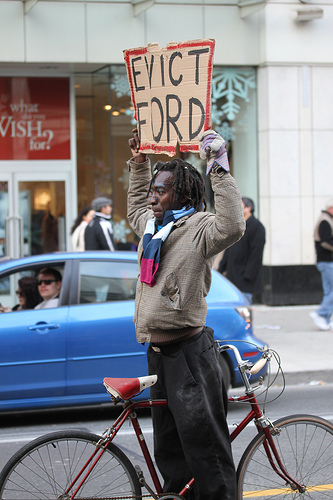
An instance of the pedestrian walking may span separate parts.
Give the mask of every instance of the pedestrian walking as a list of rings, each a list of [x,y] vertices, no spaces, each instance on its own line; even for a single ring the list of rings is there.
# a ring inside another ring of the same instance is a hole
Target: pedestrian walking
[[[71,230],[71,235],[73,251],[77,252],[81,252],[85,250],[85,231],[87,226],[94,216],[95,212],[90,206],[83,208],[79,213],[77,218],[74,223]]]
[[[111,219],[112,207],[112,200],[104,197],[98,197],[92,201],[91,206],[95,213],[93,218],[85,229],[85,250],[104,250],[115,251],[116,247],[113,234],[113,228]]]
[[[262,269],[263,253],[265,242],[265,229],[262,223],[253,215],[255,207],[253,200],[247,197],[243,197],[242,202],[243,212],[246,223],[246,229],[242,238],[237,242],[226,250],[218,267],[218,271],[223,274],[236,286],[242,291],[252,305],[253,295],[262,292]]]
[[[317,264],[317,268],[321,274],[322,285],[323,289],[323,297],[319,309],[310,313],[311,318],[319,330],[329,330],[333,331],[333,323],[331,319],[333,308],[333,198],[326,203],[326,209],[322,211],[314,230],[314,236]]]

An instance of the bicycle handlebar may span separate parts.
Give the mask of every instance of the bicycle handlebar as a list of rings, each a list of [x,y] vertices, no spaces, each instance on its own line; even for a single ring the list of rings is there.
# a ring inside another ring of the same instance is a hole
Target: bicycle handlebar
[[[249,373],[252,375],[257,374],[265,365],[269,359],[267,356],[266,357],[262,357],[249,369]]]
[[[247,390],[251,389],[248,378],[245,374],[246,372],[253,375],[259,372],[272,357],[270,350],[266,345],[264,348],[260,348],[262,355],[260,359],[254,363],[254,364],[247,360],[243,360],[237,347],[233,345],[229,344],[223,344],[223,341],[219,340],[215,342],[217,342],[219,352],[226,350],[232,350],[236,358],[237,364],[245,386]]]

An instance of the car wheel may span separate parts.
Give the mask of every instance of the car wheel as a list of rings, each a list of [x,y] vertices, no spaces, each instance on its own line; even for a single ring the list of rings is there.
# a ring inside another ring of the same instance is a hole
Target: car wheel
[[[219,356],[219,363],[221,367],[223,375],[223,379],[225,386],[226,390],[229,390],[230,387],[231,377],[229,366],[227,361],[223,355],[221,353]]]

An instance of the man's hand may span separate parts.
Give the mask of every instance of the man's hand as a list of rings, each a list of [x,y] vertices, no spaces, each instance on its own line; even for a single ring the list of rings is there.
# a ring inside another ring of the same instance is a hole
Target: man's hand
[[[223,169],[228,172],[230,171],[226,150],[225,146],[225,142],[223,138],[213,130],[210,129],[202,133],[198,138],[201,143],[200,145],[199,152],[200,158],[207,160],[207,166],[206,175],[208,175],[211,170],[214,166],[219,166]]]
[[[147,161],[147,155],[144,153],[140,152],[140,139],[138,135],[138,129],[136,128],[132,130],[133,136],[128,142],[131,149],[132,155],[136,163],[142,163],[146,161]]]

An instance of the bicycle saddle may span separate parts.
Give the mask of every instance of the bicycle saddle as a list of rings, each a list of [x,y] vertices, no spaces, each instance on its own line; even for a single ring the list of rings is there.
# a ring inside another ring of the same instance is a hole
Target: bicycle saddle
[[[146,376],[134,378],[114,378],[106,377],[103,379],[103,383],[106,388],[107,392],[111,394],[115,398],[119,397],[125,400],[129,399],[143,390],[155,384],[157,380],[157,375],[149,375],[151,376]]]

